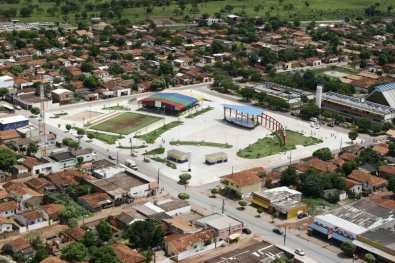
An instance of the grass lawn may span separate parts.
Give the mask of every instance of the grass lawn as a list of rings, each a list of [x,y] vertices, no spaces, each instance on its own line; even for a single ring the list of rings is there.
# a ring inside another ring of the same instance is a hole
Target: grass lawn
[[[308,213],[311,215],[319,214],[320,213],[325,209],[327,210],[328,208],[333,209],[337,207],[337,205],[329,203],[328,201],[322,198],[319,198],[302,196],[302,202],[308,206]]]
[[[393,5],[393,0],[350,0],[346,1],[342,0],[320,0],[298,1],[289,1],[267,0],[262,2],[251,0],[240,1],[238,0],[226,0],[221,1],[208,1],[198,4],[198,8],[197,12],[191,13],[191,4],[187,4],[183,13],[176,16],[174,10],[180,7],[174,0],[167,6],[153,6],[152,12],[147,13],[145,7],[124,8],[122,14],[122,18],[128,18],[132,23],[144,21],[149,16],[170,16],[182,21],[187,14],[190,17],[198,16],[205,13],[212,15],[220,11],[227,5],[233,6],[233,10],[228,13],[225,12],[224,15],[231,14],[244,13],[250,16],[256,15],[266,17],[270,16],[274,17],[278,17],[290,20],[312,20],[343,19],[347,16],[351,18],[364,15],[365,8],[378,2],[380,3],[378,8],[385,14],[387,6]],[[31,0],[31,2],[20,1],[18,4],[8,4],[5,0],[0,3],[0,10],[7,10],[14,7],[17,11],[17,16],[11,19],[18,19],[22,22],[68,22],[75,25],[81,21],[90,21],[90,16],[99,16],[100,10],[88,11],[84,7],[86,3],[96,3],[99,1],[89,0],[80,5],[79,12],[70,12],[64,15],[60,11],[51,16],[46,9],[55,7],[60,8],[55,2],[41,2],[38,0]],[[33,13],[28,17],[20,17],[19,10],[27,5],[37,6],[33,9]],[[87,18],[82,20],[79,15],[86,10]],[[264,7],[256,13],[255,8],[259,3]],[[112,19],[105,18],[106,22],[119,20],[116,16]],[[292,4],[292,8],[284,8],[290,4]],[[304,3],[307,2],[308,6]]]
[[[214,109],[213,107],[209,107],[202,109],[198,111],[187,116],[185,117],[188,118],[193,118],[205,113]]]
[[[331,67],[323,68],[314,69],[310,70],[312,71],[318,75],[321,75],[325,73],[325,72],[332,71],[337,71],[343,73],[352,75],[358,73],[357,71],[350,69],[348,69],[343,67],[333,66],[329,66]]]
[[[308,146],[320,143],[323,141],[313,137],[307,137],[295,131],[287,130],[286,133],[286,146],[281,146],[280,142],[277,136],[274,133],[272,136],[259,139],[258,141],[239,151],[237,154],[240,157],[250,159],[255,159],[276,154],[282,152],[292,150],[296,148],[296,145]]]
[[[108,132],[126,135],[139,130],[162,119],[162,118],[137,113],[127,112],[107,120],[101,123],[88,127],[91,129]]]
[[[125,110],[129,110],[131,109],[125,106],[119,105],[116,106],[106,107],[105,107],[102,109],[109,110],[122,110],[127,111]]]
[[[117,140],[123,138],[123,136],[119,136],[102,133],[98,132],[94,132],[88,131],[88,134],[92,134],[95,139],[99,140],[108,144],[115,144]]]
[[[152,155],[163,154],[165,152],[165,148],[161,147],[157,148],[151,150],[144,153],[143,155]]]
[[[160,135],[173,128],[183,124],[183,122],[181,121],[175,121],[162,126],[162,127],[143,135],[139,135],[134,137],[137,138],[145,140],[148,143],[154,143],[155,141]]]
[[[226,143],[226,144],[212,142],[200,141],[180,141],[176,140],[178,141],[172,141],[168,143],[171,145],[190,145],[201,146],[205,146],[221,148],[232,148],[233,146],[229,144]]]
[[[130,149],[128,150],[133,149],[138,149],[145,148],[148,146],[146,145],[140,145],[131,147],[129,146],[119,145],[121,146],[117,146],[117,148],[122,149]]]
[[[165,163],[166,165],[167,166],[173,169],[176,169],[177,168],[176,164],[167,160],[163,158],[157,157],[152,157],[151,159],[158,162]]]

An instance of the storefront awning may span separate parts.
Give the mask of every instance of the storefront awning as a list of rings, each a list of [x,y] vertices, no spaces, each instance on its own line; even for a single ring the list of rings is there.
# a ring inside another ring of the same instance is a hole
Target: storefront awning
[[[327,235],[328,230],[325,228],[314,223],[313,223],[309,225],[310,228],[319,232],[325,235]]]
[[[253,198],[252,201],[253,203],[262,207],[266,209],[269,208],[269,204],[267,202],[257,199],[258,198]]]
[[[352,239],[350,239],[339,234],[335,232],[333,232],[332,237],[332,238],[337,240],[341,242],[346,241],[352,241]]]
[[[240,237],[240,233],[234,233],[230,235],[229,234],[229,239],[232,240],[234,240]]]

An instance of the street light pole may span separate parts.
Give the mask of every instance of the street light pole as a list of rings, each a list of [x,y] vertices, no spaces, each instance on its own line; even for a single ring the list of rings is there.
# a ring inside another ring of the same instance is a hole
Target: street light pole
[[[133,155],[133,149],[132,138],[131,136],[129,141],[130,143],[130,151],[132,157]]]
[[[160,179],[160,169],[162,169],[162,167],[160,167],[159,169],[158,167],[157,180],[158,185],[159,185]]]

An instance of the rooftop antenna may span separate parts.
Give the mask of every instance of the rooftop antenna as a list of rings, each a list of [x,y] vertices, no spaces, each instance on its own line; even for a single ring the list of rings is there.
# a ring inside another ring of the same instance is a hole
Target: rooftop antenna
[[[37,70],[37,75],[39,75],[40,81],[40,115],[41,117],[39,123],[39,130],[41,138],[41,157],[47,156],[47,146],[46,133],[45,112],[45,97],[43,79],[43,75],[45,74],[45,70],[41,68]]]

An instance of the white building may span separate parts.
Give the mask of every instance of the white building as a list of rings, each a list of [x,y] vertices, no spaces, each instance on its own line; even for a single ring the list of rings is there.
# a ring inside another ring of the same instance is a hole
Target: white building
[[[14,84],[14,78],[9,76],[0,76],[0,88],[13,88]]]

